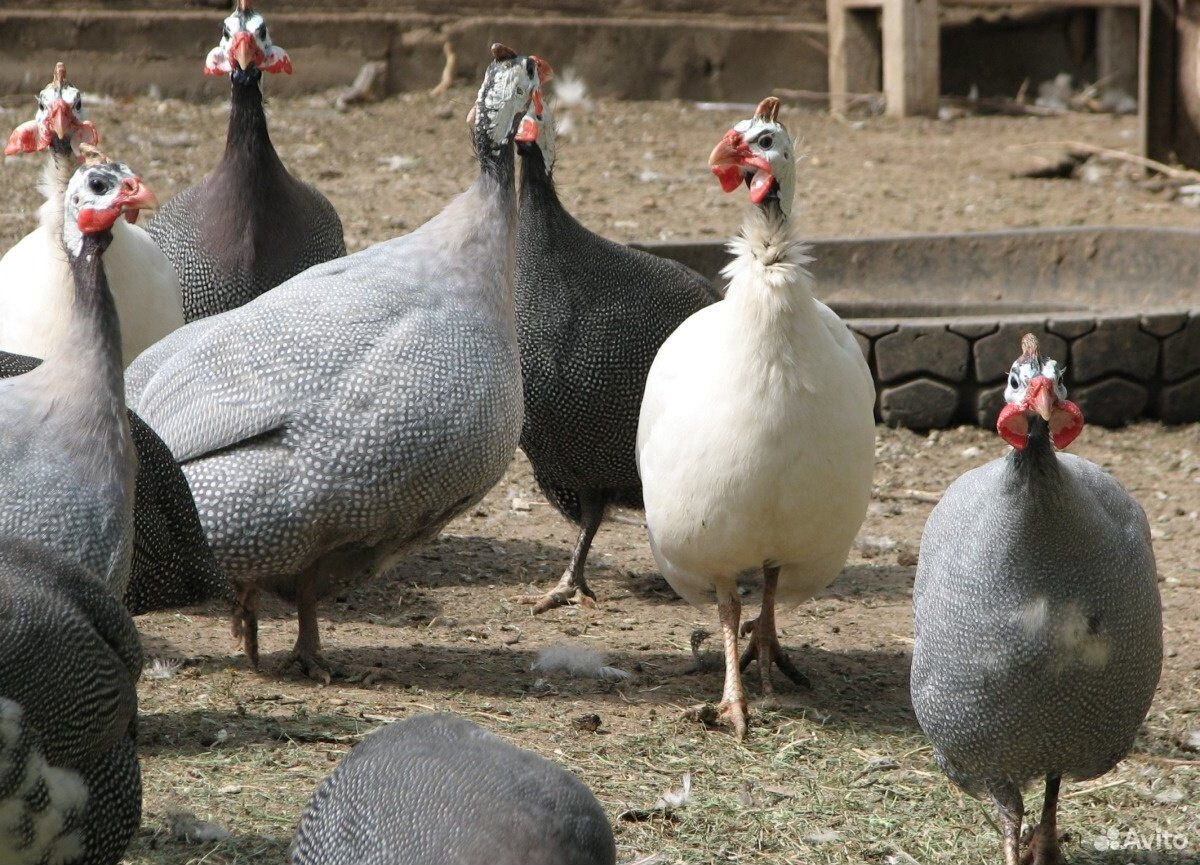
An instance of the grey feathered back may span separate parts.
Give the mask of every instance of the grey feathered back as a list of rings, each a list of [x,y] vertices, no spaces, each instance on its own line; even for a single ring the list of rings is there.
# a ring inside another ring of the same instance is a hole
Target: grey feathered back
[[[218,566],[203,532],[187,481],[165,444],[135,413],[128,412],[129,429],[138,458],[134,495],[132,566],[123,601],[130,615],[179,607],[213,598],[232,599],[232,587]],[[0,352],[0,379],[22,375],[36,368],[40,360]]]
[[[390,724],[366,737],[319,787],[304,810],[290,852],[291,865],[614,865],[615,843],[604,811],[589,790],[575,776],[535,754],[516,748],[468,721],[449,714],[432,714]]]
[[[291,598],[297,573],[320,574],[319,598],[338,582],[353,582],[408,545],[432,536],[448,521],[481,498],[501,477],[518,442],[521,418],[521,383],[511,306],[512,196],[485,175],[434,219],[411,234],[313,268],[241,308],[183,327],[141,355],[126,373],[129,402],[162,436],[188,477],[208,537],[221,564],[234,582],[262,579],[266,589]]]
[[[640,508],[641,484],[636,465],[635,444],[641,401],[649,369],[661,344],[690,315],[721,297],[707,279],[678,263],[607,240],[586,229],[562,207],[539,149],[523,150],[515,301],[524,380],[525,416],[520,445],[531,460],[538,483],[552,503],[572,520],[580,521],[579,491],[603,491],[608,501]]]
[[[911,684],[914,709],[942,767],[953,781],[975,795],[987,792],[1004,802],[1034,778],[1061,776],[1086,779],[1106,772],[1127,753],[1150,705],[1161,670],[1162,624],[1155,563],[1145,513],[1123,487],[1094,464],[1072,455],[1049,452],[1033,460],[1015,451],[957,478],[931,514],[923,535],[913,600],[916,635]]]
[[[7,533],[0,535],[0,815],[0,860],[24,865],[52,861],[106,865],[118,862],[141,819],[141,777],[136,755],[137,681],[143,663],[138,635],[128,614],[100,580],[75,563]]]

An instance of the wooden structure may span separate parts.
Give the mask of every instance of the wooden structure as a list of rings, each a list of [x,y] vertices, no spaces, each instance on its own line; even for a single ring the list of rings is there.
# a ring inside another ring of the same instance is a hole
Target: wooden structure
[[[887,114],[892,116],[935,115],[938,108],[940,77],[940,37],[939,0],[827,0],[829,35],[829,85],[832,111],[844,112],[855,94],[877,92],[882,84]],[[1138,62],[1139,33],[1148,25],[1146,8],[1152,4],[1191,3],[1200,11],[1200,0],[941,0],[956,6],[991,8],[1005,7],[1042,8],[1082,7],[1098,9],[1097,58],[1100,78],[1110,80],[1138,66],[1139,92],[1147,77],[1147,62]]]
[[[1139,89],[1139,103],[1142,117],[1141,142],[1144,155],[1163,162],[1177,162],[1193,169],[1200,169],[1200,0],[1143,0],[1141,62],[1143,71]]]

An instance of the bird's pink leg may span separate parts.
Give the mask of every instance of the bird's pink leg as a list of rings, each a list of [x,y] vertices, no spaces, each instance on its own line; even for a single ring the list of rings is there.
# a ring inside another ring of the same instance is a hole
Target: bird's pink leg
[[[725,659],[725,681],[722,701],[719,707],[719,714],[731,723],[739,740],[746,736],[748,707],[742,684],[738,648],[738,637],[740,621],[741,605],[736,593],[736,583],[727,588],[718,588],[718,609],[723,635]]]
[[[258,669],[259,663],[258,626],[257,613],[258,591],[256,586],[249,585],[238,588],[231,627],[232,636],[240,642],[253,668]]]
[[[811,688],[810,680],[793,665],[780,644],[778,638],[775,617],[775,599],[778,585],[779,567],[764,565],[764,589],[760,614],[757,619],[747,622],[742,629],[742,634],[751,636],[746,649],[740,660],[740,669],[745,670],[753,659],[758,659],[763,695],[770,695],[773,691],[770,673],[772,664],[777,665],[785,675],[800,687]]]
[[[296,598],[298,617],[298,636],[294,647],[283,665],[285,669],[295,663],[305,675],[327,685],[332,679],[333,671],[322,655],[320,649],[319,627],[317,617],[317,598],[301,585]]]

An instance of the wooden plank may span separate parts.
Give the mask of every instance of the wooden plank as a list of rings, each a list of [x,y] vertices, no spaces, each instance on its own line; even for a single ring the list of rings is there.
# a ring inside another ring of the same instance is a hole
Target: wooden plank
[[[1132,96],[1137,94],[1139,59],[1139,32],[1140,12],[1138,8],[1118,7],[1104,7],[1097,10],[1096,37],[1097,79],[1102,82],[1106,82],[1105,86],[1118,88]]]
[[[886,102],[886,112],[889,116],[902,117],[921,115],[935,116],[937,112],[940,83],[940,38],[938,14],[938,0],[885,0],[883,11],[883,86]]]
[[[833,113],[844,114],[848,109],[852,94],[872,93],[881,90],[882,51],[879,12],[847,6],[838,0],[828,0],[827,7],[829,35],[829,75],[830,109]]]
[[[1056,8],[1094,8],[1119,7],[1138,8],[1141,0],[951,0],[948,4],[957,7],[983,7],[987,8],[1006,7],[1013,7],[1025,9],[1032,7],[1051,9]]]
[[[1138,99],[1139,105],[1140,149],[1143,156],[1168,163],[1173,157],[1172,133],[1175,95],[1175,0],[1143,0],[1141,19],[1141,26]]]
[[[1185,166],[1200,167],[1200,76],[1200,0],[1178,0],[1175,24],[1175,67],[1174,71],[1175,95],[1172,128],[1172,144],[1176,159]]]

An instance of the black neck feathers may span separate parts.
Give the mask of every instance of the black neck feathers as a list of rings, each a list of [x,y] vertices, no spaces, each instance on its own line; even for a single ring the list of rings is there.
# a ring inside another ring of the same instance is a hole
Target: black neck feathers
[[[560,208],[561,204],[558,198],[552,174],[547,168],[541,148],[533,144],[521,146],[522,167],[521,184],[521,201],[527,201],[536,206],[547,206]]]
[[[1048,422],[1034,413],[1030,418],[1026,446],[1023,450],[1013,450],[1013,464],[1018,475],[1027,478],[1056,474],[1059,467],[1055,448],[1051,439]]]
[[[482,173],[493,178],[502,189],[513,190],[515,181],[515,147],[510,137],[506,143],[498,146],[492,139],[487,128],[487,119],[481,115],[475,126],[473,140],[475,151]]]
[[[261,72],[254,68],[248,70],[235,70],[231,77],[231,107],[225,154],[225,160],[255,163],[266,166],[282,166],[271,141],[263,105],[263,97],[260,85]]]

